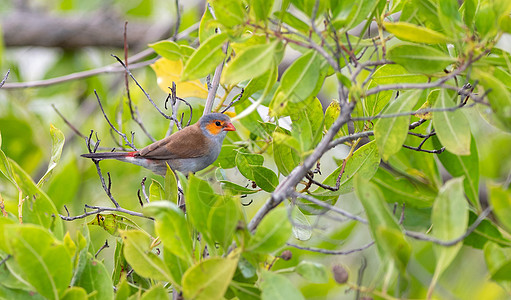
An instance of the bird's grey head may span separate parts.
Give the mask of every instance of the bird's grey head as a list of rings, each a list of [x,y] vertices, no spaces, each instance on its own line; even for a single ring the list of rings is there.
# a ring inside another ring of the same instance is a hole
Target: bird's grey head
[[[230,119],[227,115],[220,113],[211,113],[209,114],[203,115],[199,121],[199,125],[204,133],[210,138],[219,140],[221,142],[225,137],[228,131],[234,131],[236,130],[232,124]]]

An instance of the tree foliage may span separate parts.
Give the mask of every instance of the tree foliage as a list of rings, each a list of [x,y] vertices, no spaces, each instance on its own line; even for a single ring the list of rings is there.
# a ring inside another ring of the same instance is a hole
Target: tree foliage
[[[501,44],[511,29],[511,3],[506,0],[454,0],[260,1],[213,0],[206,4],[199,18],[192,15],[196,8],[178,14],[175,36],[149,45],[151,68],[129,72],[122,64],[135,65],[140,62],[119,59],[119,69],[125,77],[110,81],[92,77],[41,89],[13,91],[11,80],[27,80],[15,67],[1,84],[0,197],[0,298],[99,299],[295,299],[336,297],[411,298],[502,298],[511,293],[511,144],[510,49]],[[175,174],[169,169],[164,178],[116,161],[99,163],[77,158],[78,154],[89,151],[142,146],[192,122],[211,110],[229,113],[238,131],[229,133],[215,164],[196,174]],[[70,73],[69,62],[91,67],[86,53],[64,53],[46,74],[48,78]],[[64,111],[47,117],[50,98]],[[97,99],[103,113],[95,113]],[[1,67],[17,64],[12,58]]]

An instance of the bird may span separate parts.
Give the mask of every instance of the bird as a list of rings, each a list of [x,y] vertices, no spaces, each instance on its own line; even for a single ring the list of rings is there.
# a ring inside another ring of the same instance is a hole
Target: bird
[[[228,131],[236,131],[236,129],[227,115],[220,113],[211,113],[203,115],[195,124],[186,127],[163,139],[155,142],[139,150],[130,152],[107,152],[82,154],[81,157],[90,158],[96,160],[113,159],[138,165],[148,169],[159,175],[165,176],[167,169],[167,163],[174,172],[178,171],[186,175],[202,170],[213,163],[217,158],[220,153],[223,141]]]

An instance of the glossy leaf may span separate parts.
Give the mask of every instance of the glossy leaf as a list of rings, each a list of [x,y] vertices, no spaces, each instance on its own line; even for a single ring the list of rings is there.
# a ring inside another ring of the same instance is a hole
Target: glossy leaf
[[[508,130],[511,130],[511,93],[504,82],[495,77],[496,72],[493,75],[489,73],[481,71],[477,71],[475,77],[480,80],[480,82],[486,90],[491,90],[488,94],[488,99],[490,103],[491,107],[497,118]]]
[[[163,57],[170,60],[175,60],[173,61],[179,60],[182,58],[180,46],[176,43],[172,41],[164,40],[166,41],[161,41],[151,44],[147,45],[150,47],[158,54]]]
[[[357,197],[361,202],[366,213],[372,235],[378,247],[380,257],[384,260],[390,258],[400,270],[404,270],[408,262],[411,252],[411,248],[405,238],[401,229],[385,201],[381,192],[378,187],[361,176],[355,177],[355,190]]]
[[[166,299],[170,299],[168,292],[161,284],[156,284],[158,285],[155,285],[150,289],[144,293],[140,299],[141,300]]]
[[[409,72],[423,74],[431,74],[443,71],[448,65],[452,64],[455,60],[449,56],[449,55],[434,48],[427,46],[410,44],[396,46],[388,50],[387,58],[406,68]]]
[[[306,261],[302,261],[296,266],[295,271],[307,280],[313,283],[328,283],[328,274],[326,269],[324,265],[317,263]]]
[[[88,298],[91,299],[97,300],[104,299],[114,299],[114,293],[112,288],[113,284],[111,280],[110,275],[103,263],[97,260],[89,253],[88,256],[88,261],[80,277],[78,278],[77,285],[85,289],[88,294],[93,294]]]
[[[287,176],[300,162],[300,157],[298,151],[300,147],[299,142],[295,138],[284,133],[280,131],[276,130],[273,134],[273,154],[276,165],[279,171],[282,175]]]
[[[119,236],[118,230],[139,229],[138,225],[128,218],[120,215],[112,214],[96,214],[92,220],[87,223],[87,225],[96,225],[101,227],[110,234],[114,236]]]
[[[279,181],[277,176],[272,170],[262,166],[253,166],[252,169],[253,167],[254,180],[258,186],[262,189],[267,192],[273,192],[278,185]]]
[[[38,187],[30,176],[15,162],[9,159],[9,164],[11,167],[12,175],[18,186],[26,197],[25,201],[23,203],[23,222],[37,224],[49,229],[54,233],[57,238],[63,237],[63,226],[61,218],[59,217],[59,213],[51,200],[43,190]]]
[[[291,235],[292,231],[292,226],[288,219],[287,209],[284,207],[280,207],[274,209],[265,216],[257,228],[255,235],[251,238],[246,250],[259,253],[271,253],[283,247]]]
[[[322,138],[323,122],[324,117],[321,102],[315,97],[314,100],[310,101],[306,109],[299,112],[299,113],[291,115],[292,123],[292,128],[291,132],[293,137],[300,143],[302,153],[306,152],[314,148],[315,146]]]
[[[511,192],[498,185],[490,185],[489,188],[490,202],[493,206],[493,210],[499,222],[502,226],[507,232],[511,232]]]
[[[294,286],[290,280],[283,275],[264,270],[263,269],[262,275],[261,292],[262,290],[261,297],[262,300],[284,300],[288,299],[301,300],[305,300],[305,299],[301,292]]]
[[[205,9],[199,25],[199,40],[201,44],[203,43],[209,38],[215,34],[215,28],[212,24],[214,20],[213,16],[210,11],[209,9]]]
[[[191,97],[203,98],[203,99],[207,98],[208,91],[206,85],[201,83],[199,80],[193,80],[187,81],[182,78],[181,75],[183,68],[183,64],[181,60],[170,60],[165,58],[161,58],[151,65],[151,67],[154,71],[157,77],[157,82],[160,89],[166,93],[169,93],[173,82],[176,84],[176,90],[177,96],[184,98]]]
[[[274,51],[279,41],[275,41],[270,43],[251,46],[244,49],[239,53],[236,56],[226,67],[222,74],[222,81],[227,84],[231,84],[236,83],[262,75],[271,67],[273,59]]]
[[[398,152],[406,139],[410,120],[410,115],[379,119],[374,126],[374,132],[376,143],[383,160],[388,161],[389,157]],[[382,114],[385,115],[389,115],[412,111],[413,108],[419,99],[421,93],[420,89],[415,91],[404,92],[400,97],[389,103],[389,104]]]
[[[67,289],[62,296],[61,300],[87,300],[88,298],[86,290],[80,287],[71,287]]]
[[[164,191],[165,199],[163,200],[168,200],[173,203],[177,204],[178,198],[178,185],[176,176],[172,169],[170,168],[168,164],[167,165],[167,169],[164,181]]]
[[[222,248],[226,251],[233,241],[233,236],[241,216],[241,212],[234,197],[223,197],[210,211],[207,222],[210,234],[214,241],[219,243]]]
[[[186,299],[207,299],[209,300],[222,299],[231,281],[237,266],[240,255],[239,247],[230,253],[226,258],[218,257],[212,257],[204,260],[187,270],[183,277],[183,294]]]
[[[452,42],[450,38],[441,33],[428,28],[405,22],[398,22],[392,23],[388,22],[384,22],[385,29],[389,32],[393,34],[398,38],[405,41],[428,44],[434,44],[445,43]]]
[[[213,72],[219,63],[225,58],[225,54],[222,48],[227,38],[226,34],[222,33],[210,37],[193,53],[184,66],[182,71],[181,80],[186,81],[204,77]]]
[[[220,153],[217,159],[213,164],[214,165],[218,165],[222,168],[224,169],[228,169],[232,168],[236,166],[235,161],[235,159],[237,152],[238,147],[233,145],[223,145],[221,149]]]
[[[150,202],[165,200],[165,191],[162,186],[159,182],[153,179],[152,180],[151,184],[149,187],[149,196]]]
[[[338,192],[332,192],[319,188],[313,192],[314,195],[345,194],[353,191],[354,184],[353,180],[356,174],[357,174],[366,180],[370,180],[377,171],[380,163],[380,159],[376,143],[372,141],[359,148],[353,153],[352,157],[348,159],[340,183]],[[341,165],[325,179],[322,183],[326,185],[335,186],[338,177],[343,167]]]
[[[264,159],[262,155],[256,154],[252,154],[239,151],[236,157],[236,165],[241,174],[248,179],[255,181],[255,178],[253,168],[257,166],[262,166]]]
[[[155,226],[156,232],[163,243],[165,247],[169,249],[171,253],[188,262],[191,264],[193,260],[192,255],[192,236],[183,212],[177,205],[169,201],[159,201],[144,205],[143,211],[145,215],[152,216],[155,220]]]
[[[47,229],[34,225],[4,225],[4,232],[7,242],[9,252],[15,260],[24,279],[31,285],[43,296],[49,299],[59,299],[59,295],[62,295],[72,279],[72,266],[71,257],[64,244],[53,237]]]
[[[407,207],[415,207],[420,208],[431,207],[436,197],[436,191],[429,186],[415,179],[393,173],[391,173],[383,168],[379,168],[375,175],[371,180],[377,185],[382,192],[386,201],[390,203],[405,203]]]
[[[258,192],[258,190],[255,190],[244,187],[236,184],[229,181],[224,180],[219,182],[223,183],[222,184],[223,189],[226,190],[230,191],[231,193],[235,195],[238,194],[252,194]]]
[[[468,204],[464,196],[463,187],[463,178],[456,178],[450,180],[442,187],[436,200],[433,206],[432,217],[433,231],[433,235],[443,241],[448,241],[457,238],[466,232],[468,217]],[[432,291],[439,277],[452,262],[460,250],[462,243],[459,243],[453,246],[447,247],[439,245],[433,245],[437,259],[436,267],[430,287],[430,292]]]
[[[261,21],[267,21],[267,19],[272,10],[274,0],[252,0],[250,4],[251,4],[251,11],[253,10],[256,20]]]
[[[207,225],[208,216],[212,207],[217,203],[219,196],[214,193],[208,182],[202,180],[190,174],[189,178],[189,182],[186,195],[187,196],[186,200],[187,216],[196,229],[205,235],[205,238],[209,238],[208,232],[208,223]]]
[[[38,182],[36,186],[40,187],[52,176],[53,170],[57,165],[59,163],[63,148],[65,140],[64,134],[57,128],[50,124],[50,132],[52,141],[52,145],[51,156],[47,170]]]
[[[438,138],[443,146],[445,146],[447,150],[454,154],[461,155],[470,155],[470,125],[467,119],[461,110],[457,109],[453,111],[435,111],[433,114],[433,124]],[[451,108],[455,106],[455,104],[446,90],[443,89],[438,92],[438,97],[435,102],[434,108],[441,109]]]
[[[156,254],[152,252],[150,246],[153,240],[141,231],[129,230],[120,232],[122,240],[124,241],[124,256],[133,269],[140,275],[152,279],[159,280],[172,281],[172,278],[168,269],[161,259]]]
[[[241,2],[234,0],[216,0],[210,3],[215,11],[215,15],[218,21],[227,28],[231,28],[244,23],[244,19],[246,14]]]
[[[465,192],[474,207],[480,209],[479,196],[479,160],[476,142],[472,135],[470,143],[470,155],[457,155],[452,153],[447,150],[437,155],[438,158],[447,171],[454,177],[459,177],[464,176],[464,180],[463,183]],[[432,137],[433,145],[439,149],[441,147],[440,143],[436,137]]]
[[[487,242],[484,248],[484,253],[485,261],[492,279],[498,281],[511,281],[511,249],[506,247],[507,248],[500,247],[496,244],[491,242]]]

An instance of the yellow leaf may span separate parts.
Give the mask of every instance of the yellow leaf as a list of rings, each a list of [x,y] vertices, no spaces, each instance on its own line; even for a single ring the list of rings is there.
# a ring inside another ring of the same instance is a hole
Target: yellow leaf
[[[190,97],[194,97],[206,99],[208,94],[208,90],[206,84],[202,84],[199,80],[181,82],[180,77],[183,68],[183,64],[181,60],[170,60],[165,58],[161,58],[151,65],[157,76],[157,84],[164,92],[169,93],[172,82],[176,82],[177,96],[183,98]]]

